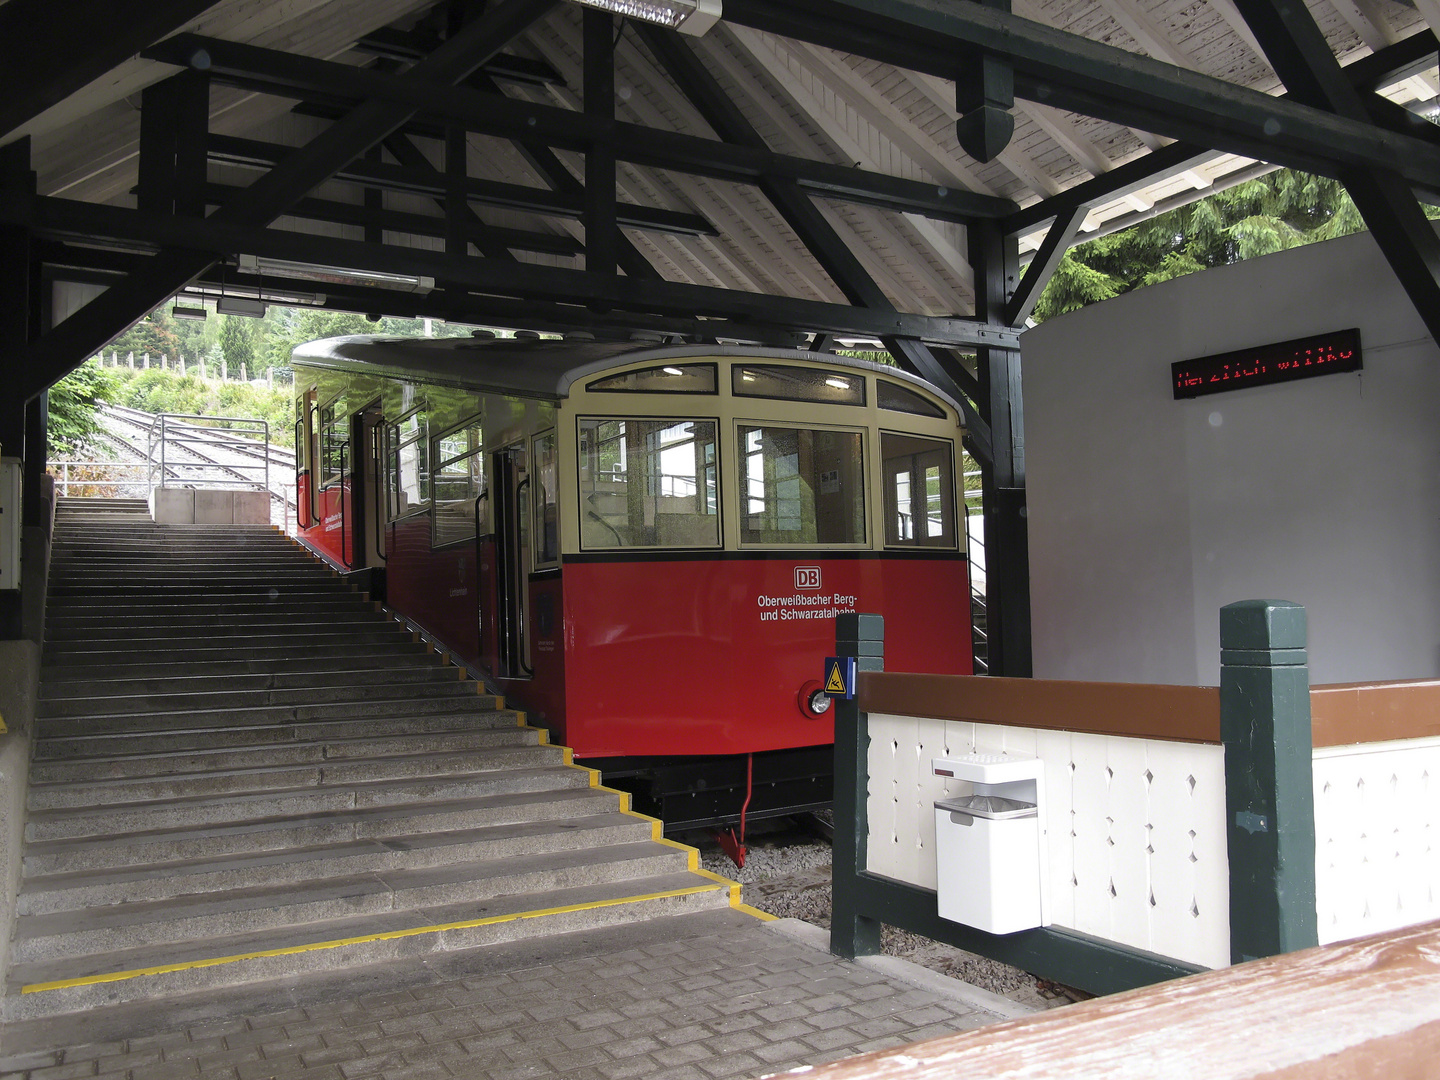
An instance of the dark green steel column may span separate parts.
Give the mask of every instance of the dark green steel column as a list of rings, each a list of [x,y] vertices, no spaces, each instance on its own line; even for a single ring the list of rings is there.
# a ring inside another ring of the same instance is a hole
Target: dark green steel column
[[[1226,811],[1230,883],[1230,914],[1232,963],[1318,945],[1315,899],[1315,837],[1305,608],[1283,600],[1248,600],[1226,606],[1220,612],[1221,664],[1221,735],[1225,751]]]
[[[880,922],[859,912],[859,876],[866,870],[868,833],[868,724],[856,701],[837,697],[834,701],[835,746],[834,763],[831,952],[848,958],[880,952]],[[836,617],[836,655],[857,657],[857,671],[883,671],[883,616],[871,614],[843,614]]]

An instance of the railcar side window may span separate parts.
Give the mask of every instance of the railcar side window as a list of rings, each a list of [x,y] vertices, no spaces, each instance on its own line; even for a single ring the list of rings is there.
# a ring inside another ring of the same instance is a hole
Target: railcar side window
[[[393,520],[425,509],[430,497],[430,488],[426,412],[421,409],[412,412],[391,426],[389,433],[389,518]]]
[[[350,418],[343,395],[321,408],[321,487],[339,482],[347,461]]]
[[[955,547],[956,541],[953,460],[953,445],[946,441],[882,432],[881,445],[885,483],[885,544],[892,546],[920,546]]]
[[[472,420],[438,438],[435,443],[434,458],[436,462],[433,484],[432,548],[474,539],[476,533],[476,500],[485,489],[484,461],[482,431],[480,422]],[[482,526],[486,520],[486,507],[482,504],[480,511]]]
[[[732,369],[732,391],[735,396],[771,398],[786,400],[862,406],[866,404],[865,379],[863,375],[830,369],[758,364],[736,365]]]
[[[815,430],[739,425],[739,449],[742,471],[741,543],[764,544],[857,544],[865,542],[863,435],[857,431]]]
[[[533,504],[536,516],[535,527],[535,562],[537,566],[553,565],[559,561],[556,442],[554,431],[533,439]]]
[[[918,393],[902,385],[883,379],[877,379],[877,404],[880,409],[938,418],[944,418],[946,414],[944,409]]]
[[[589,550],[629,547],[712,547],[720,545],[716,433],[718,424],[715,420],[629,419],[581,419],[579,423],[580,521],[582,547]]]
[[[642,369],[602,378],[589,383],[586,388],[591,391],[649,393],[677,393],[716,394],[718,386],[717,366],[713,364],[676,364]]]

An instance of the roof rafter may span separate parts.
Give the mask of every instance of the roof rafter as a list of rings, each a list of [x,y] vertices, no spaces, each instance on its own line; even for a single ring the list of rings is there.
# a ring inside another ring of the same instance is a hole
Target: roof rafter
[[[160,252],[143,272],[130,275],[27,346],[19,366],[22,373],[21,395],[28,400],[62,377],[80,357],[89,355],[209,267],[215,255],[177,247]],[[384,101],[366,101],[257,180],[239,198],[216,211],[206,222],[250,230],[268,224],[338,169],[403,125],[415,110],[410,106]],[[523,29],[548,11],[557,0],[504,0],[398,79],[421,82],[456,82],[468,76]]]
[[[1017,94],[1096,117],[1255,158],[1331,174],[1339,165],[1378,166],[1396,171],[1412,182],[1440,187],[1440,149],[1410,135],[1282,99],[1056,30],[981,4],[928,4],[913,0],[831,0],[820,20],[803,0],[727,0],[726,19],[787,36],[857,52],[901,66],[946,76],[953,67],[956,47],[979,46],[1009,61],[1015,68]]]
[[[265,84],[272,93],[302,98],[317,93],[406,107],[431,116],[466,125],[472,131],[505,137],[536,136],[555,146],[582,151],[597,141],[612,142],[618,159],[750,184],[765,175],[791,179],[811,193],[953,220],[1002,216],[1012,208],[1006,200],[984,197],[959,189],[938,189],[932,185],[782,154],[613,121],[599,121],[560,108],[522,104],[510,98],[462,87],[442,87],[428,80],[391,75],[235,43],[179,35],[146,52],[153,59],[188,66],[198,50],[204,52],[206,69],[217,82],[239,76],[249,85]]]
[[[0,9],[0,135],[8,134],[158,39],[169,34],[209,8],[215,0],[149,0],[142,6],[116,4],[109,0],[77,0],[68,7],[64,18],[57,18],[50,0],[8,0]],[[84,29],[85,49],[76,49],[77,31]]]
[[[213,264],[216,252],[243,251],[265,257],[426,276],[466,289],[519,300],[550,301],[560,296],[575,304],[601,304],[649,315],[690,318],[698,315],[752,322],[805,332],[818,331],[877,338],[892,335],[950,346],[1016,346],[1016,333],[1002,327],[990,327],[966,318],[933,316],[810,301],[703,286],[589,275],[583,271],[518,262],[508,263],[415,248],[382,245],[261,228],[212,215],[207,218],[187,218],[56,198],[32,197],[0,201],[0,222],[25,222],[41,237],[60,240],[87,239],[154,248],[177,257],[187,255]],[[78,352],[85,357],[101,345]]]

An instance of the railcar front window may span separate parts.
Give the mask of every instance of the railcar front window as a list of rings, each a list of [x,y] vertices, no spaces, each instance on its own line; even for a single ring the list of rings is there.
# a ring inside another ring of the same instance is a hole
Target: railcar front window
[[[601,378],[588,384],[587,389],[591,391],[645,393],[676,393],[715,394],[717,390],[717,366],[713,364],[674,364],[642,369]]]
[[[390,455],[388,474],[390,485],[389,515],[392,520],[426,509],[430,498],[430,471],[425,410],[417,410],[390,427],[389,435]]]
[[[890,546],[921,546],[952,547],[956,545],[953,448],[950,442],[882,432],[881,445],[885,483],[885,543]]]
[[[433,481],[434,512],[432,519],[432,547],[438,547],[473,539],[476,534],[476,500],[485,489],[484,461],[482,431],[479,422],[470,422],[438,438],[435,445],[436,466]]]
[[[629,547],[712,547],[720,545],[716,440],[716,420],[628,419],[581,419],[579,423],[580,522],[582,548],[589,550]]]
[[[740,425],[739,450],[742,467],[742,495],[741,542],[749,544],[857,544],[865,542],[863,435],[859,432]]]
[[[945,410],[917,392],[899,384],[882,379],[877,379],[877,404],[880,409],[938,418],[946,417]]]
[[[866,402],[865,377],[860,374],[828,369],[786,365],[738,364],[732,368],[732,392],[735,396],[768,398],[819,403],[863,406]]]

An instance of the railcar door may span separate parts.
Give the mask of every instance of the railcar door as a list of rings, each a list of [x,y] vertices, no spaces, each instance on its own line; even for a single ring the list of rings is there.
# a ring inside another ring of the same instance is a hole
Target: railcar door
[[[497,678],[527,678],[532,675],[528,629],[529,610],[528,575],[532,563],[530,517],[530,480],[525,443],[519,442],[495,452],[491,485],[497,560]]]
[[[376,401],[353,415],[350,445],[351,470],[350,485],[353,523],[348,540],[353,568],[382,567],[384,563],[385,514],[383,476],[383,446],[384,420],[380,402]]]

